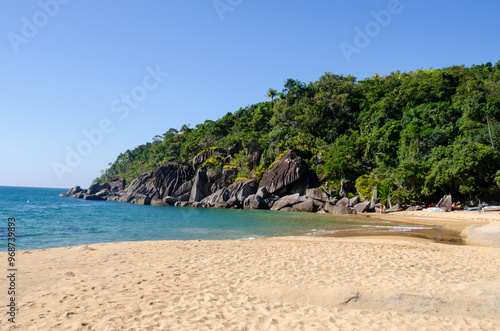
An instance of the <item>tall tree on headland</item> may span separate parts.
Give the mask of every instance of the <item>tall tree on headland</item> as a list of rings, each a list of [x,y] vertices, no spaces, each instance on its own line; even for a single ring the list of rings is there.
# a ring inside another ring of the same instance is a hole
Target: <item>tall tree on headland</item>
[[[273,102],[274,96],[275,98],[278,94],[277,90],[272,88],[270,88],[267,92],[266,98],[271,98]]]

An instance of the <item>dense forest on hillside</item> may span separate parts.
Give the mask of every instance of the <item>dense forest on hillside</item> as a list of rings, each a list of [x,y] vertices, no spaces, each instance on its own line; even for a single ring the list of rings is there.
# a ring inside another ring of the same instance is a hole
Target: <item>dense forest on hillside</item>
[[[220,176],[224,167],[237,170],[234,181],[244,178],[260,180],[263,174],[283,152],[292,149],[302,157],[316,173],[321,183],[337,189],[342,179],[349,179],[353,181],[359,194],[367,198],[375,185],[401,203],[433,201],[447,193],[466,199],[498,199],[500,186],[500,61],[493,65],[453,66],[448,68],[421,70],[405,73],[397,71],[385,76],[377,75],[364,80],[328,73],[308,84],[292,79],[286,81],[281,92],[270,88],[267,92],[268,101],[242,108],[215,121],[209,120],[195,126],[184,125],[178,130],[172,128],[145,144],[123,153],[93,182],[106,182],[117,177],[125,178],[129,184],[132,179],[165,163],[179,161],[191,162],[196,155],[209,149],[226,150],[239,141],[244,149],[228,160],[216,153],[202,164],[207,166],[212,177]],[[253,164],[256,151],[260,157],[257,164]]]

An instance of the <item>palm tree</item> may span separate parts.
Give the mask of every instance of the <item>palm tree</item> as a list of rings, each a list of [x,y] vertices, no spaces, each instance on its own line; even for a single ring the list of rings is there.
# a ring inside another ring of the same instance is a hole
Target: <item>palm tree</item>
[[[272,103],[274,98],[274,97],[278,95],[278,93],[276,89],[271,88],[267,91],[267,95],[264,97],[269,98],[269,96],[272,100]]]

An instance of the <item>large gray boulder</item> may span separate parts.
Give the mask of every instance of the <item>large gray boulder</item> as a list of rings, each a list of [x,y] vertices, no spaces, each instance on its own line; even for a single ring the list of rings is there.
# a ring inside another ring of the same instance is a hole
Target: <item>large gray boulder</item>
[[[356,211],[353,209],[349,207],[341,205],[333,205],[327,202],[324,207],[327,212],[333,214],[356,214]]]
[[[83,199],[85,195],[84,193],[80,192],[75,194],[74,194],[70,197],[77,199]]]
[[[193,184],[193,180],[187,180],[174,192],[172,196],[181,201],[188,201],[190,196],[191,191]]]
[[[103,197],[102,197],[95,195],[91,194],[93,195],[84,195],[83,199],[85,200],[102,201],[107,200]]]
[[[307,199],[306,201],[293,205],[294,208],[301,212],[315,212],[318,210],[318,206],[314,203],[314,199]]]
[[[72,196],[76,194],[81,192],[82,190],[80,186],[76,186],[72,188],[66,193],[68,196]]]
[[[367,211],[369,209],[370,203],[369,201],[364,201],[366,202],[359,203],[355,205],[354,205],[353,209],[358,213],[362,213]]]
[[[371,199],[369,207],[370,210],[373,210],[378,202],[378,188],[376,185],[373,190]]]
[[[311,189],[307,189],[305,197],[313,199],[320,201],[326,202],[328,199],[328,198],[325,192],[324,192],[319,188],[315,188]]]
[[[125,179],[121,178],[115,178],[109,182],[111,192],[118,192],[124,190],[126,186],[126,182]]]
[[[272,194],[277,194],[284,189],[294,184],[308,175],[309,168],[306,162],[293,151],[289,151],[284,154],[272,168],[265,172],[259,185],[259,187],[266,187],[267,191]]]
[[[452,206],[453,202],[452,203],[452,198],[451,194],[447,194],[449,195],[446,195],[438,202],[437,207],[446,212],[448,212],[452,210]]]
[[[349,199],[345,197],[341,199],[336,203],[336,205],[341,206],[343,206],[348,207],[349,205]]]
[[[190,199],[189,197],[189,202],[193,203],[194,202],[199,202],[210,194],[210,185],[206,171],[207,168],[203,167],[198,170],[193,182],[193,186],[191,190]]]
[[[105,190],[110,190],[111,188],[109,184],[110,183],[102,183],[104,184],[94,183],[96,184],[92,184],[88,189],[88,194],[90,195],[94,195],[100,191]]]
[[[108,190],[104,189],[100,191],[95,194],[96,196],[103,197],[103,198],[108,196],[108,194],[109,196],[111,192]]]
[[[219,190],[203,199],[201,202],[211,207],[215,206],[218,203],[222,202],[226,203],[229,199],[230,193],[228,189],[227,188],[223,188]]]
[[[274,202],[273,206],[272,206],[271,210],[279,210],[285,207],[292,206],[298,203],[299,197],[300,197],[299,193],[294,194],[285,196]]]
[[[114,200],[119,202],[130,203],[132,202],[135,196],[127,193],[122,193],[124,194],[119,194]]]
[[[134,197],[130,202],[138,205],[150,205],[151,199],[151,197],[140,194],[139,194],[135,196]]]
[[[239,181],[232,184],[228,187],[228,189],[230,193],[230,199],[232,198],[236,198],[240,201],[244,201],[247,197],[257,192],[258,186],[257,182],[254,180],[242,180],[244,181]]]
[[[240,208],[242,207],[242,203],[238,198],[234,197],[231,197],[227,202],[227,208]]]
[[[262,198],[265,199],[269,196],[269,192],[267,191],[266,187],[259,187],[257,192],[256,194]]]
[[[152,198],[150,202],[150,205],[153,206],[159,206],[163,207],[168,206],[172,206],[165,201],[161,199],[157,198]]]
[[[253,194],[249,196],[244,200],[243,207],[245,209],[262,209],[265,205],[262,198],[259,195]]]
[[[354,197],[350,199],[349,198],[348,207],[352,207],[351,208],[358,203],[359,199],[356,195],[355,197]]]

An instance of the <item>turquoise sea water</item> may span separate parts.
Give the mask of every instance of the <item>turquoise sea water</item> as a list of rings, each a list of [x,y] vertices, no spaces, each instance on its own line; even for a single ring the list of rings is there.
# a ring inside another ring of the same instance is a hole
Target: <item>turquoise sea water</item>
[[[7,244],[7,223],[9,217],[16,217],[16,250],[27,250],[110,242],[154,240],[233,239],[249,239],[288,235],[332,235],[370,231],[376,234],[397,234],[410,235],[427,231],[435,233],[440,230],[422,226],[411,226],[381,221],[377,222],[305,213],[293,213],[258,210],[228,210],[143,206],[111,201],[86,201],[78,199],[58,197],[59,193],[67,192],[67,189],[14,187],[0,187],[0,249],[5,252]]]

